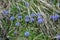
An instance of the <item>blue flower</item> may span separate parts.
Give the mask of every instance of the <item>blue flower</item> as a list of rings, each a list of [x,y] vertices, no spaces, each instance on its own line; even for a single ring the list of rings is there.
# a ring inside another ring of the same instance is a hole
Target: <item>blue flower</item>
[[[25,2],[25,6],[28,7],[29,7],[29,3],[27,2]]]
[[[60,38],[60,34],[59,34],[54,37],[55,38],[59,40]]]
[[[4,15],[8,15],[9,13],[9,11],[8,10],[4,10],[3,13]]]
[[[27,19],[26,17],[25,22],[29,22],[30,21],[28,17]]]
[[[25,34],[26,38],[27,37],[31,34],[30,33],[26,31]]]
[[[27,14],[25,17],[26,19],[29,18],[30,18]]]
[[[32,12],[31,17],[35,17],[36,16],[35,13]]]
[[[30,20],[30,18],[27,14],[25,17],[25,22],[29,22]]]
[[[44,21],[43,18],[39,18],[37,22],[40,23],[42,23]]]
[[[31,22],[34,22],[34,18],[30,18]]]
[[[21,19],[23,17],[19,15],[18,14],[18,18]]]
[[[18,22],[16,22],[15,26],[19,26],[21,24]]]
[[[60,16],[57,14],[53,15],[50,15],[50,19],[54,20],[54,21],[58,20],[58,19]]]
[[[14,16],[11,16],[10,19],[12,21],[15,19]]]

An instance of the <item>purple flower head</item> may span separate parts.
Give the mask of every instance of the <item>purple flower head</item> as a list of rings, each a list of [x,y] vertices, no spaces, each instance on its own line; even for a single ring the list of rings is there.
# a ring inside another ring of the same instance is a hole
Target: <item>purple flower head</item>
[[[50,15],[50,19],[53,19],[54,17],[54,15]]]
[[[21,19],[23,17],[19,15],[18,14],[18,18]]]
[[[30,18],[31,22],[34,22],[34,18]]]
[[[15,26],[19,26],[21,24],[18,22],[16,22]]]
[[[44,21],[43,18],[39,18],[37,22],[40,23],[42,23]]]
[[[27,14],[25,17],[25,22],[29,22],[30,20],[30,18]]]
[[[8,15],[9,13],[9,11],[8,10],[4,10],[3,13],[4,15]]]
[[[58,19],[60,16],[57,14],[53,15],[50,15],[50,19],[54,20],[54,21],[58,20]]]
[[[31,18],[27,15],[26,14],[25,19],[28,19]]]
[[[37,16],[35,14],[35,13],[32,12],[31,17]]]
[[[29,22],[30,21],[28,17],[27,19],[26,17],[25,22]]]
[[[57,35],[53,38],[57,38],[55,39],[60,40],[60,34]]]
[[[10,19],[12,21],[15,19],[14,16],[11,16]]]
[[[28,7],[30,6],[28,2],[25,2],[25,6]]]
[[[26,31],[25,34],[26,37],[28,37],[30,33]]]

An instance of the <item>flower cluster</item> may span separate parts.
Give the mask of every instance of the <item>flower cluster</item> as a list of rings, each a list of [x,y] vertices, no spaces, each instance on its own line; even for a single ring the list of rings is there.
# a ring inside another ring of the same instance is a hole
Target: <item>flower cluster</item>
[[[54,20],[54,21],[58,20],[58,19],[60,16],[57,14],[53,14],[55,15],[50,15],[50,19]]]
[[[39,13],[41,12],[37,12],[36,15],[33,11],[30,15],[32,17],[29,17],[29,15],[27,15],[23,18],[25,18],[25,22],[27,23],[30,22],[34,22],[35,21],[40,24],[44,22],[44,20],[41,14]],[[54,20],[54,21],[58,20],[58,19],[60,16],[57,14],[53,14],[55,15],[50,15],[50,19]],[[10,12],[8,10],[4,10],[3,13],[5,15],[6,15]],[[16,18],[14,16],[10,16],[10,20],[12,21]],[[23,19],[21,15],[19,13],[17,17],[19,19]],[[15,26],[19,26],[20,24],[20,22],[16,22],[15,25]],[[37,18],[36,20],[34,19]]]
[[[4,36],[2,38],[5,38],[6,40],[8,40],[8,39],[6,39],[6,36],[7,36],[7,38],[11,38],[12,40],[14,38],[17,40],[21,39],[22,40],[26,39],[26,40],[44,40],[45,39],[45,40],[49,40],[51,38],[47,36],[50,36],[50,34],[53,34],[53,35],[51,35],[51,36],[54,36],[56,33],[59,33],[59,31],[58,30],[56,31],[56,28],[58,29],[59,28],[59,23],[60,21],[58,20],[60,18],[60,15],[59,14],[53,14],[53,15],[50,15],[49,13],[51,13],[52,14],[54,10],[55,11],[54,13],[59,11],[56,6],[57,11],[52,8],[51,10],[50,7],[48,7],[49,5],[43,5],[45,3],[46,4],[46,1],[40,0],[40,1],[38,0],[38,1],[37,0],[19,0],[15,2],[15,0],[14,1],[10,2],[12,5],[11,4],[8,11],[8,7],[7,10],[4,10],[3,13],[2,13],[3,15],[2,16],[3,16],[2,23],[1,23],[2,25],[1,25],[2,27],[0,28],[2,33],[0,33],[1,34],[1,36]],[[50,6],[57,4],[51,0],[48,0],[47,3],[49,3],[50,4],[49,1],[51,1],[51,3],[54,3]],[[58,35],[55,38],[57,38],[58,40],[60,40],[60,35]],[[7,6],[9,6],[8,3]],[[60,7],[60,4],[59,4],[59,7]],[[40,6],[40,5],[43,5],[43,6]],[[44,39],[42,38],[45,37]],[[45,8],[47,8],[46,10]],[[43,15],[42,13],[44,13]],[[55,28],[54,26],[56,26]],[[54,31],[54,33],[52,31]],[[46,35],[47,33],[48,35]],[[47,16],[47,15],[49,15]],[[44,20],[46,20],[44,21]],[[45,22],[45,21],[47,21]],[[53,21],[51,22],[51,21]],[[53,25],[53,24],[55,24]],[[51,30],[52,29],[52,31]],[[3,33],[3,35],[2,34]],[[41,34],[43,34],[41,35]],[[55,1],[55,0],[54,0]],[[39,2],[38,1],[39,1]],[[13,2],[13,3],[12,2]],[[55,7],[54,7],[55,8]],[[6,8],[5,8],[6,9]],[[53,10],[53,11],[52,10]],[[47,13],[48,13],[48,14]],[[44,16],[45,16],[45,17]],[[0,20],[1,21],[1,20]],[[57,24],[58,24],[58,25]],[[56,32],[55,32],[56,31]],[[58,31],[58,32],[57,32]],[[55,33],[55,34],[54,34]],[[13,38],[12,38],[13,37]],[[17,37],[18,37],[18,38]],[[47,37],[47,38],[46,37]],[[17,39],[16,38],[17,38]],[[49,38],[49,39],[48,38]]]
[[[25,21],[26,23],[30,22],[34,22],[35,21],[35,17],[37,17],[37,20],[36,20],[39,24],[43,22],[43,18],[41,16],[40,12],[36,13],[36,15],[33,11],[30,15],[32,17],[28,17],[30,16],[28,15],[25,16]],[[15,20],[15,16],[10,16],[10,21],[14,21]],[[22,17],[19,13],[17,16],[18,19],[22,19]],[[3,11],[5,16],[6,15],[8,14],[8,11],[7,10]],[[20,26],[20,22],[16,22],[15,25],[16,26]]]
[[[9,13],[9,11],[8,10],[4,10],[3,13],[4,15],[8,15]]]

